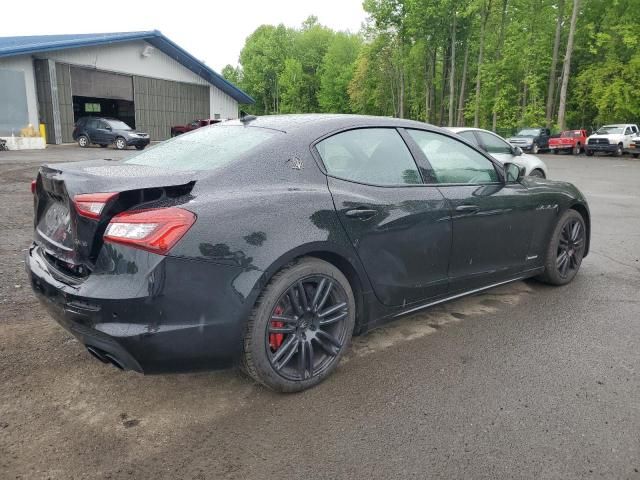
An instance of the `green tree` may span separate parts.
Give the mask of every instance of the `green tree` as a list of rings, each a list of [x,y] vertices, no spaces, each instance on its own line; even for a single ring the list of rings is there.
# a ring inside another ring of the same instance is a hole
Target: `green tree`
[[[323,59],[320,71],[320,87],[318,93],[318,102],[323,112],[351,113],[350,101],[348,87],[354,76],[358,56],[361,46],[361,41],[358,36],[339,32],[333,38]]]

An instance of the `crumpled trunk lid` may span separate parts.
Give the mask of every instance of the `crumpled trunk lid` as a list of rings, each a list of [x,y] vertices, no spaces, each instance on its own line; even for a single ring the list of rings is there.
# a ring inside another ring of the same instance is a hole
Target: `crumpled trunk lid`
[[[34,195],[34,240],[42,248],[46,259],[72,276],[83,277],[90,273],[103,242],[102,236],[111,218],[116,214],[136,206],[168,196],[185,195],[191,191],[199,174],[193,172],[170,172],[151,167],[102,160],[98,161],[45,165],[40,168],[36,182],[36,191]],[[106,204],[99,219],[92,219],[79,215],[73,200],[76,195],[108,192],[119,193]]]

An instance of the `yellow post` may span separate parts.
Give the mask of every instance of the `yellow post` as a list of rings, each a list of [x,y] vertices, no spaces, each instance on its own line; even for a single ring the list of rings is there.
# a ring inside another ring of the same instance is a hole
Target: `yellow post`
[[[40,122],[39,127],[40,136],[46,140],[46,127],[44,123],[41,123]]]

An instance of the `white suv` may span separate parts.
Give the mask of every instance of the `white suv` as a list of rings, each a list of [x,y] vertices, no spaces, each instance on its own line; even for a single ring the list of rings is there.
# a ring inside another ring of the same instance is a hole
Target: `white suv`
[[[585,147],[585,152],[587,156],[591,156],[596,152],[606,152],[611,153],[615,156],[621,156],[626,149],[629,149],[631,142],[638,136],[639,132],[638,126],[634,124],[614,124],[612,125],[606,125],[597,130],[595,133],[588,137]]]

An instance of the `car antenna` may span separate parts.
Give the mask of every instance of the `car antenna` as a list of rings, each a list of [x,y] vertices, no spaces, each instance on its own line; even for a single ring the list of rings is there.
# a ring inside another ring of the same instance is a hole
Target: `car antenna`
[[[240,122],[245,123],[247,123],[258,118],[254,115],[248,114],[248,113],[242,110],[240,112],[240,119],[239,117]]]

